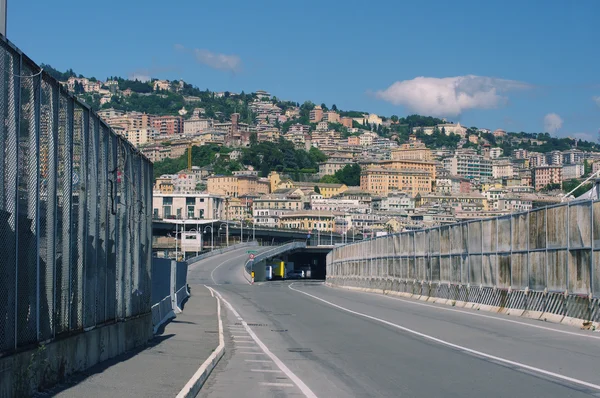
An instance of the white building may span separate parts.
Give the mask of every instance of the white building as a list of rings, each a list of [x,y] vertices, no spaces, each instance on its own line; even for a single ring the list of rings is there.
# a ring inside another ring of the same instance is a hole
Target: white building
[[[581,177],[584,173],[585,172],[583,164],[565,164],[562,168],[562,177],[563,181],[564,181]]]
[[[380,210],[385,211],[396,211],[410,209],[415,209],[415,198],[410,195],[406,194],[390,194],[381,200],[380,206]]]
[[[203,119],[195,117],[193,117],[187,120],[184,120],[183,132],[187,135],[191,135],[196,134],[208,129],[212,126],[211,120],[207,119]]]
[[[369,206],[365,204],[361,204],[359,200],[345,199],[316,199],[311,201],[311,210],[322,211],[345,212],[361,213],[365,213],[369,210]]]
[[[499,147],[495,147],[490,149],[490,158],[492,159],[496,159],[502,156],[503,154],[503,149]]]
[[[170,194],[153,192],[153,219],[181,219],[185,220],[196,219],[219,219],[223,218],[224,204],[224,200],[221,196],[203,193],[186,194],[180,193],[174,193]]]
[[[141,129],[137,129],[127,130],[125,133],[127,140],[131,142],[133,145],[137,146],[148,143],[153,141],[156,136],[160,133],[156,130],[151,128],[143,128]]]

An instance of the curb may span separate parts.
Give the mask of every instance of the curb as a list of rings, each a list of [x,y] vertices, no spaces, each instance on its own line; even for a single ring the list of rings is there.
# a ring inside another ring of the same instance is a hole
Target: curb
[[[216,298],[217,304],[217,311],[219,334],[219,344],[213,352],[198,369],[192,377],[186,384],[181,391],[177,394],[176,398],[191,398],[196,397],[206,380],[225,353],[225,349],[223,329],[223,325],[221,317],[221,302],[219,298],[214,296],[213,290],[205,286],[206,288],[210,290],[212,296]]]

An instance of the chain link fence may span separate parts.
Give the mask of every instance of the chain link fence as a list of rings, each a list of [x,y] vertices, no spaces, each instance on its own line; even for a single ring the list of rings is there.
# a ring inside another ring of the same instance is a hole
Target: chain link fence
[[[334,280],[369,278],[385,278],[424,284],[447,284],[474,287],[568,294],[593,299],[600,299],[600,201],[585,200],[572,202],[496,218],[478,220],[421,230],[389,235],[336,248],[327,257],[327,278]]]
[[[62,334],[85,330],[99,325],[150,312],[151,300],[151,236],[152,164],[123,138],[115,134],[90,108],[73,97],[60,84],[9,42],[2,39],[0,43],[0,177],[0,315],[0,355],[38,343],[49,341]]]

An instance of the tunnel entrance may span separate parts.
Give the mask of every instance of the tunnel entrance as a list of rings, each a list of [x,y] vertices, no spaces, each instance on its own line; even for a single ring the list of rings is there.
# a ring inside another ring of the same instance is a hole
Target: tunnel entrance
[[[330,249],[314,248],[307,248],[287,254],[286,262],[290,264],[289,269],[292,269],[290,262],[293,263],[293,270],[298,271],[305,270],[305,274],[310,276],[304,279],[319,279],[324,280],[326,277],[326,256]]]

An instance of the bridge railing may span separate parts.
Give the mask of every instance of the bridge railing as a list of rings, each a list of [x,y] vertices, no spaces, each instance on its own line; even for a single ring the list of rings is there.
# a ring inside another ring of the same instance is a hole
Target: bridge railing
[[[53,78],[8,41],[0,36],[0,205],[0,346],[0,354],[51,340],[58,336],[91,329],[97,326],[150,312],[152,164],[126,140],[112,131],[89,107],[72,96]]]
[[[258,242],[254,241],[249,241],[251,242],[246,242],[233,245],[210,251],[191,258],[186,261],[190,265],[206,258],[222,254],[238,249],[246,247],[253,247],[258,246]]]
[[[583,200],[495,218],[472,221],[385,236],[335,248],[327,257],[327,278],[333,283],[366,287],[388,288],[417,294],[428,294],[461,301],[476,301],[522,308],[527,301],[529,308],[551,308],[558,313],[573,316],[580,318],[579,313],[586,312],[587,316],[600,319],[599,301],[600,297],[600,201]],[[508,294],[509,301],[502,299],[502,294]]]

